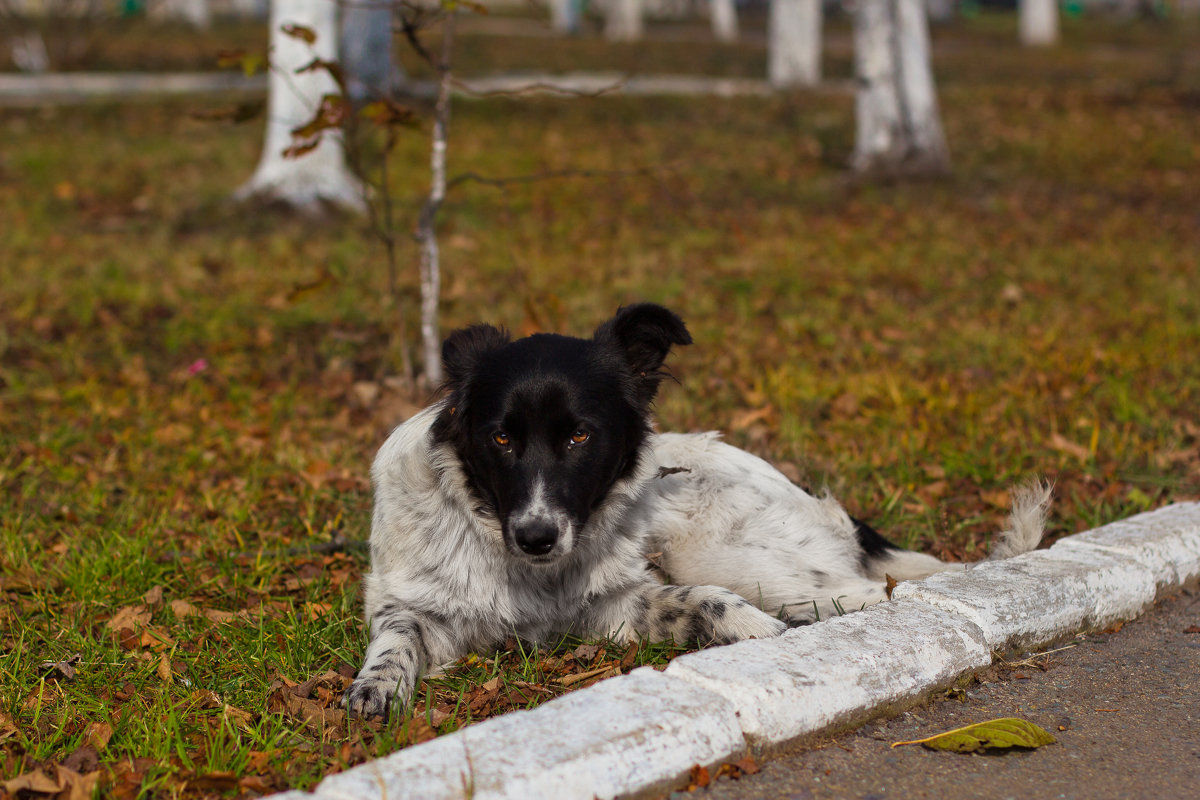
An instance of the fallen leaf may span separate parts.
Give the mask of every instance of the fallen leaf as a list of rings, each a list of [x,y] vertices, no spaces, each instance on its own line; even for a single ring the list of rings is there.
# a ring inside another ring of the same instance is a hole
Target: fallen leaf
[[[1015,747],[1034,748],[1056,742],[1055,738],[1045,730],[1034,724],[1018,718],[1001,718],[959,728],[919,740],[895,742],[892,747],[911,744],[921,744],[930,749],[968,753],[989,749],[998,749]]]
[[[66,682],[73,681],[76,677],[76,671],[75,666],[81,659],[81,653],[76,653],[61,661],[46,661],[41,663],[38,669],[39,673],[50,673],[45,676],[49,679],[62,680]]]
[[[1051,435],[1048,443],[1051,448],[1072,456],[1082,461],[1086,461],[1090,459],[1092,454],[1088,448],[1067,439],[1057,432]]]
[[[433,727],[422,717],[417,717],[410,720],[407,727],[407,740],[410,745],[417,744],[434,739],[437,735]]]
[[[58,794],[55,800],[91,800],[95,793],[100,777],[100,772],[83,775],[66,768],[59,767],[59,778],[65,785],[66,791]]]
[[[590,663],[596,656],[600,649],[600,645],[590,644],[582,644],[574,649],[573,654],[575,658],[584,663]]]
[[[175,423],[169,423],[155,430],[153,435],[156,441],[161,445],[170,446],[182,444],[194,438],[194,431],[192,427],[183,423],[173,422]]]
[[[288,716],[302,723],[311,731],[318,734],[322,734],[330,730],[343,727],[346,717],[345,712],[339,708],[326,708],[317,702],[289,694],[285,696],[285,711]]]
[[[114,731],[113,727],[106,722],[94,722],[89,725],[83,738],[84,743],[93,747],[98,751],[103,751],[107,746],[113,735]]]
[[[215,792],[227,792],[238,788],[238,776],[231,772],[215,772],[196,776],[186,780],[187,789]]]
[[[159,584],[145,593],[142,598],[144,603],[151,608],[156,608],[163,604],[164,587]]]
[[[857,396],[852,393],[847,392],[840,395],[832,401],[830,408],[833,413],[844,418],[850,418],[855,416],[859,412],[860,402]]]
[[[252,731],[254,727],[254,717],[248,712],[227,704],[223,707],[222,716],[234,725],[239,728],[246,731]]]
[[[244,792],[252,792],[259,795],[263,795],[272,793],[274,786],[272,779],[265,776],[252,775],[240,778],[238,784],[240,789]]]
[[[36,769],[20,775],[1,784],[6,792],[15,796],[18,792],[25,791],[43,794],[53,794],[62,791],[65,787],[65,782],[61,781],[56,777],[52,777],[40,769]]]
[[[735,763],[734,764],[743,774],[750,775],[757,773],[760,769],[753,757],[747,755],[746,757]]]
[[[22,708],[29,711],[34,711],[45,705],[53,704],[61,698],[61,691],[56,683],[47,683],[43,681],[26,697],[22,703]]]
[[[696,764],[691,769],[689,776],[689,783],[687,789],[689,792],[699,788],[706,788],[711,783],[711,779],[709,771],[706,767]]]
[[[40,575],[28,567],[23,567],[6,574],[0,574],[0,591],[26,594],[41,591],[53,592],[62,589],[62,582],[60,578]]]
[[[612,665],[610,664],[582,673],[569,674],[555,680],[562,686],[570,686],[592,678],[600,678],[618,674],[620,673],[621,669],[620,665]]]
[[[216,609],[198,607],[183,599],[175,599],[169,604],[172,611],[179,620],[194,616],[202,616],[211,621],[218,624],[228,622],[234,619],[248,617],[248,612],[233,612]]]
[[[303,613],[306,620],[310,622],[315,621],[331,610],[333,604],[326,602],[306,602],[303,606]]]
[[[173,677],[171,664],[165,651],[160,656],[156,671],[157,676],[165,683],[170,683]]]
[[[639,645],[636,643],[631,643],[627,649],[620,662],[620,667],[622,671],[628,671],[632,669],[636,663],[639,650]]]
[[[895,578],[889,574],[885,574],[885,590],[888,601],[892,598],[892,594],[894,589],[898,584]]]
[[[0,711],[0,744],[7,739],[17,735],[18,731],[12,718]]]
[[[105,623],[107,628],[117,631],[127,628],[133,630],[143,628],[149,624],[152,614],[146,607],[139,605],[123,607],[117,611],[115,615]]]
[[[768,404],[760,408],[754,409],[745,409],[734,414],[729,423],[729,428],[734,431],[743,431],[749,428],[756,423],[768,420],[774,412],[773,406]]]
[[[985,491],[981,492],[981,499],[990,506],[1002,510],[1008,510],[1011,506],[1011,496],[1007,490],[1001,490],[997,491]]]
[[[1190,634],[1200,634],[1200,626],[1192,625],[1186,628],[1184,632]]]
[[[176,641],[162,630],[148,625],[142,633],[139,642],[141,647],[149,647],[157,651],[174,647],[176,645]]]
[[[97,768],[99,763],[99,754],[95,747],[88,745],[83,745],[75,750],[63,760],[61,766],[76,773],[83,774],[94,772]]]

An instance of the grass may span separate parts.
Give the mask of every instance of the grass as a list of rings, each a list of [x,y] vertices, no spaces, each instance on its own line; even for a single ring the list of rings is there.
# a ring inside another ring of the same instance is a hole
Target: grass
[[[871,185],[849,179],[842,166],[854,143],[851,98],[799,94],[760,99],[493,100],[457,103],[452,124],[451,171],[501,176],[561,170],[616,171],[608,177],[455,188],[442,218],[445,329],[485,319],[524,332],[539,328],[585,334],[621,303],[643,298],[670,304],[688,320],[697,344],[678,353],[658,409],[663,429],[718,429],[804,483],[827,486],[897,542],[952,558],[978,558],[1003,520],[1007,486],[1031,473],[1053,477],[1058,487],[1052,538],[1200,494],[1199,248],[1196,113],[1200,73],[1194,57],[1178,58],[1179,27],[1072,25],[1062,49],[1018,51],[1002,22],[983,19],[937,33],[940,99],[956,170],[945,182]],[[418,689],[416,713],[389,726],[346,726],[335,701],[364,649],[357,597],[365,553],[329,543],[366,538],[371,505],[367,469],[377,444],[414,403],[383,380],[397,368],[389,343],[382,253],[355,219],[319,224],[228,208],[224,200],[254,167],[262,130],[197,121],[189,112],[212,103],[197,101],[0,111],[0,519],[0,782],[66,761],[109,797],[235,796],[315,783],[323,774],[500,711],[534,704],[568,689],[564,678],[665,662],[676,650],[565,642],[553,650],[479,653]],[[402,141],[394,191],[410,220],[426,185],[426,140],[416,133]],[[471,55],[471,70],[529,66],[528,46],[499,40]],[[645,71],[680,68],[681,49],[642,52]],[[79,653],[73,682],[49,666]],[[416,264],[415,245],[402,242],[404,263]]]

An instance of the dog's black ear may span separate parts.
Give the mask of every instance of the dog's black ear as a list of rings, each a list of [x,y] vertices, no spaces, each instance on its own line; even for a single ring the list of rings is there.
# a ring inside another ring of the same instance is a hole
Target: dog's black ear
[[[645,381],[639,386],[639,393],[645,401],[652,399],[663,376],[660,370],[672,346],[692,344],[692,338],[680,317],[662,306],[650,303],[642,303],[621,308],[614,317],[597,328],[593,338],[596,342],[613,345],[622,353],[634,376]]]
[[[442,354],[446,385],[452,389],[458,388],[479,362],[480,358],[488,352],[508,343],[510,339],[508,332],[489,325],[476,325],[451,333],[443,343]]]

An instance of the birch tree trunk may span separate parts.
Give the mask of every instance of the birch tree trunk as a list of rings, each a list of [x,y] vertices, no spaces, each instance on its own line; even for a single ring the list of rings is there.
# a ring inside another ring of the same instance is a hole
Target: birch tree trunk
[[[644,31],[643,20],[643,5],[642,0],[608,0],[606,12],[605,29],[605,37],[611,41],[635,41],[641,39]]]
[[[776,88],[787,88],[818,85],[821,79],[821,48],[822,0],[770,0],[768,31],[768,82]]]
[[[582,0],[548,0],[551,14],[551,22],[553,30],[565,34],[577,34],[580,30]]]
[[[1059,38],[1058,21],[1058,7],[1057,0],[1020,0],[1019,13],[1019,33],[1021,43],[1027,46],[1048,46],[1056,44]]]
[[[336,94],[340,89],[326,70],[318,69],[297,74],[297,70],[318,58],[335,62],[337,58],[337,4],[331,0],[272,0],[270,18],[270,63],[269,94],[264,148],[254,175],[233,195],[240,200],[254,197],[280,202],[311,213],[322,212],[326,203],[357,211],[365,210],[364,187],[347,168],[342,137],[338,130],[327,130],[314,150],[293,158],[284,157],[284,151],[295,143],[291,131],[313,119],[325,94]],[[315,32],[317,39],[310,45],[281,31],[288,25],[301,26]]]
[[[388,0],[339,0],[342,7],[341,60],[348,98],[356,105],[374,99],[389,96],[401,81],[401,74],[392,54],[392,6]]]
[[[913,174],[940,174],[949,170],[949,155],[942,130],[930,59],[929,35],[923,0],[871,0],[857,4],[854,38],[858,88],[856,96],[856,148],[850,164],[856,171]]]
[[[737,40],[739,31],[737,12],[734,0],[711,0],[710,9],[712,29],[715,40],[722,42],[733,42]]]
[[[431,155],[431,183],[430,192],[420,213],[416,237],[421,247],[420,268],[421,298],[421,318],[420,323],[425,377],[431,390],[441,383],[443,377],[438,320],[440,293],[440,251],[436,233],[437,216],[444,201],[446,188],[447,144],[452,84],[451,61],[453,51],[456,16],[452,9],[447,15],[443,26],[442,49],[438,69],[438,91],[435,109]]]

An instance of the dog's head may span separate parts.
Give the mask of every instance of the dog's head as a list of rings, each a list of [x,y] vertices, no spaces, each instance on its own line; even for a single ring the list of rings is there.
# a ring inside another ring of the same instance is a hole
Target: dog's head
[[[671,347],[692,342],[682,319],[659,305],[640,304],[622,308],[587,340],[544,333],[513,341],[505,331],[484,324],[451,333],[442,350],[449,398],[434,428],[434,437],[454,447],[476,499],[499,520],[507,550],[514,556],[533,563],[551,563],[572,552],[592,512],[602,505],[614,485],[637,467],[639,450],[649,431],[650,405],[665,374],[660,370]]]

